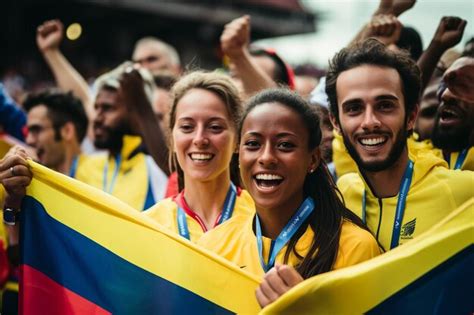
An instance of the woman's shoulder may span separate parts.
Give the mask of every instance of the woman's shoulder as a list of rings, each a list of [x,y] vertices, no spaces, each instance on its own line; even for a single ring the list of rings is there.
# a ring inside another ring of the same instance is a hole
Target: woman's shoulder
[[[156,217],[172,214],[177,208],[176,201],[175,203],[174,198],[170,197],[162,200],[157,203],[151,207],[143,211],[143,215],[145,215],[153,218]]]
[[[364,229],[348,220],[343,220],[341,228],[341,241],[354,243],[367,244],[367,245],[378,244],[374,237],[369,231]]]
[[[334,269],[340,268],[356,264],[379,255],[381,252],[380,248],[376,240],[370,232],[360,227],[349,221],[344,220],[341,227],[338,257]]]
[[[249,193],[246,190],[243,189],[239,190],[239,194],[236,201],[236,209],[239,214],[254,214],[255,212],[255,205],[253,200]]]

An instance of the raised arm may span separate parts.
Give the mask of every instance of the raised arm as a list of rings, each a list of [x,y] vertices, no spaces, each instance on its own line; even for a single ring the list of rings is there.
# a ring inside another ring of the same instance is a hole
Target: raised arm
[[[143,80],[138,70],[130,67],[123,75],[120,81],[120,94],[129,112],[132,123],[132,130],[141,135],[149,154],[150,154],[158,166],[168,175],[170,174],[168,159],[168,149],[164,133],[153,111],[150,101],[145,92]]]
[[[357,38],[354,39],[351,44],[355,44],[356,42],[365,40],[369,38],[375,38],[383,43],[388,46],[394,44],[399,40],[401,32],[403,26],[396,16],[390,15],[381,14],[372,17],[371,21],[365,26],[363,32],[359,33]]]
[[[387,16],[391,15],[395,17],[399,16],[403,13],[412,8],[415,4],[417,0],[381,0],[378,7],[372,15],[372,19],[379,15],[383,15]],[[364,24],[357,34],[354,37],[350,44],[354,44],[355,43],[363,40],[371,36],[367,34],[370,33],[370,29],[372,21],[367,22],[369,23]]]
[[[246,15],[232,21],[226,25],[220,39],[223,53],[229,58],[230,64],[230,68],[234,75],[241,80],[243,89],[246,96],[250,96],[263,89],[275,87],[276,83],[256,64],[252,60],[248,48],[250,40],[250,16]]]
[[[461,41],[464,31],[467,22],[459,17],[443,17],[441,20],[428,48],[422,54],[417,62],[422,74],[422,92],[429,82],[435,68],[438,62],[445,51],[459,43]]]
[[[62,89],[66,91],[71,91],[83,102],[87,115],[91,121],[94,113],[93,110],[91,95],[86,81],[69,62],[62,53],[59,48],[61,42],[63,38],[63,24],[58,20],[51,20],[45,22],[37,28],[37,33],[36,40],[39,49],[54,75],[57,85]]]
[[[416,1],[417,0],[381,0],[377,9],[374,13],[373,15],[383,14],[387,14],[396,16],[397,17],[401,15],[403,13],[410,9],[415,5]]]

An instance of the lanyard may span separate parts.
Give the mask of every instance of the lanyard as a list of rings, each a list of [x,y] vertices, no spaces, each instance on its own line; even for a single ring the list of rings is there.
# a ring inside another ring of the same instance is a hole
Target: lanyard
[[[108,180],[108,166],[109,162],[108,158],[107,160],[104,167],[103,182],[103,191],[108,192],[106,193],[112,194],[113,189],[120,169],[121,160],[121,156],[119,154],[115,159],[116,164],[115,167],[109,187],[107,184]]]
[[[75,156],[72,162],[69,172],[69,177],[74,178],[75,178],[75,175],[77,170],[78,162],[78,156]]]
[[[235,185],[232,182],[227,193],[222,212],[217,219],[214,227],[226,221],[232,217],[237,195],[237,190]],[[190,236],[185,212],[178,203],[177,215],[178,233],[183,237],[190,240]],[[201,218],[196,214],[190,216],[197,221],[201,226],[201,227],[206,233],[207,229]]]
[[[311,197],[307,197],[280,233],[275,241],[272,241],[272,245],[270,249],[269,256],[268,264],[265,263],[263,256],[263,247],[262,234],[260,222],[257,213],[255,221],[256,229],[257,245],[259,253],[261,265],[265,272],[269,270],[274,266],[276,257],[280,251],[288,242],[295,233],[306,220],[313,211],[314,209],[314,202]]]
[[[467,149],[463,149],[459,154],[454,167],[454,170],[461,169],[462,166],[465,160],[467,155],[468,149],[466,148]]]
[[[395,218],[393,228],[391,241],[391,245],[390,249],[396,248],[399,244],[399,239],[401,228],[406,202],[406,200],[411,183],[414,165],[413,161],[409,160],[407,167],[403,176],[402,181],[400,188],[399,193],[396,209]],[[362,198],[362,221],[366,224],[366,191],[365,189]]]

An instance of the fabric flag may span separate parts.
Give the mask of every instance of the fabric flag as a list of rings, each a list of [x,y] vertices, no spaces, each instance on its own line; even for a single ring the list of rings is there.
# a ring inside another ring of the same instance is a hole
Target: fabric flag
[[[320,275],[303,282],[263,310],[262,314],[378,314],[472,314],[474,310],[474,290],[473,286],[474,276],[474,198],[472,198],[449,216],[418,238],[376,258],[352,267]]]
[[[254,293],[258,283],[258,279],[242,271],[218,256],[200,249],[190,242],[163,229],[157,224],[117,199],[98,190],[30,161],[34,176],[22,206],[21,219],[22,256],[20,290],[20,313],[25,314],[225,314],[233,313],[254,314],[260,311]]]
[[[8,136],[4,135],[0,135],[0,158],[2,158],[8,151],[11,147],[12,146],[10,142],[8,140]]]

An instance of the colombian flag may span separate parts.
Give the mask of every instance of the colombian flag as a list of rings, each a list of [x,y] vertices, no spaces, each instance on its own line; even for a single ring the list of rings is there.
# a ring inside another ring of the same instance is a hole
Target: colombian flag
[[[22,206],[21,218],[22,258],[20,277],[20,314],[187,314],[193,313],[200,314],[257,313],[259,309],[254,293],[258,283],[257,279],[235,267],[221,258],[197,248],[194,244],[176,235],[167,232],[157,224],[117,199],[68,177],[52,171],[33,162],[29,162],[34,176]]]
[[[280,299],[263,310],[262,314],[425,314],[472,314],[474,310],[474,245],[474,197],[431,229],[415,240],[398,247],[391,251],[373,259],[355,266],[320,275],[303,282],[285,294]]]

